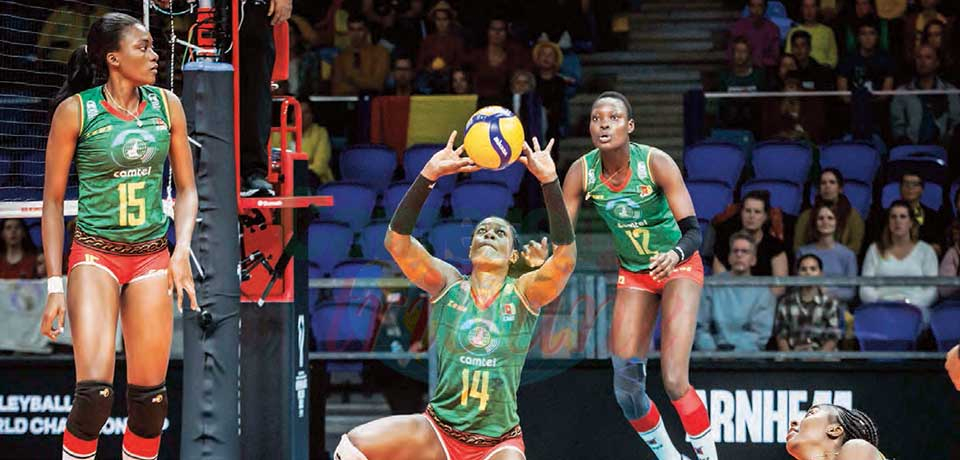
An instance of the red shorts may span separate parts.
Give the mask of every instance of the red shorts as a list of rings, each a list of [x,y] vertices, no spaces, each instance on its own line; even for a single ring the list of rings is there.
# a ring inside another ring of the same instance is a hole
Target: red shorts
[[[429,410],[422,415],[428,420],[437,436],[442,446],[447,460],[487,460],[503,450],[513,450],[518,452],[525,457],[525,446],[521,435],[507,439],[492,445],[476,446],[468,444],[447,433],[430,414]]]
[[[689,258],[676,266],[670,274],[665,278],[658,281],[653,279],[649,271],[635,272],[629,271],[621,267],[618,274],[617,288],[638,289],[656,294],[660,294],[668,282],[677,279],[690,279],[702,286],[704,277],[704,271],[701,257],[697,251]]]
[[[169,252],[165,249],[153,253],[142,255],[119,255],[93,249],[74,242],[71,246],[68,264],[69,268],[68,272],[79,265],[91,265],[104,270],[112,276],[121,286],[156,276],[165,276],[169,263]]]

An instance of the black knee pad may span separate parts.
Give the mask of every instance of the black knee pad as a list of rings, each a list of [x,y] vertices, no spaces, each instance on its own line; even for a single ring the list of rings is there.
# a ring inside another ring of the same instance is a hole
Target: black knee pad
[[[626,360],[613,356],[612,360],[614,371],[614,386],[615,396],[626,418],[632,420],[642,417],[650,411],[650,401],[645,392],[646,368],[646,361],[637,359]]]
[[[143,438],[154,438],[161,435],[168,407],[168,400],[164,383],[153,387],[144,387],[133,385],[127,385],[127,400],[128,412],[127,429]]]
[[[67,418],[66,429],[74,436],[82,440],[89,441],[98,438],[100,431],[111,412],[114,400],[114,391],[112,385],[108,383],[95,381],[81,381],[76,384],[72,408]]]

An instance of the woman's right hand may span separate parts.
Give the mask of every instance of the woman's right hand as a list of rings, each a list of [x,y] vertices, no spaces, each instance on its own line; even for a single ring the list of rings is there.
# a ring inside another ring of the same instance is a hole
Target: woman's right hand
[[[464,147],[454,148],[452,147],[458,131],[452,131],[445,148],[435,153],[422,169],[421,173],[427,180],[436,181],[441,177],[452,174],[475,172],[480,169],[469,157],[462,157]]]
[[[58,336],[64,332],[65,324],[65,294],[61,293],[54,293],[47,296],[47,302],[42,317],[41,326],[41,334],[47,337],[52,341],[56,340]],[[54,328],[55,323],[58,327]]]

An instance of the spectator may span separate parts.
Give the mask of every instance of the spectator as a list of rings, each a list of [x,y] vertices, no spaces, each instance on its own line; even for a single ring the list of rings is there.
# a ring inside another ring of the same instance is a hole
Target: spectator
[[[758,67],[773,67],[777,65],[780,49],[780,33],[778,27],[771,21],[764,16],[766,9],[766,0],[747,0],[749,15],[736,21],[730,30],[730,38],[742,37],[748,41],[752,54],[753,64]],[[733,55],[733,41],[727,54]]]
[[[838,59],[836,38],[832,29],[818,21],[819,10],[817,0],[802,0],[802,23],[794,27],[788,32],[786,52],[796,54],[792,38],[798,31],[806,31],[810,36],[810,55],[818,62],[832,69],[837,65]]]
[[[522,46],[508,41],[507,22],[504,18],[494,18],[489,21],[487,31],[487,42],[485,46],[470,53],[466,61],[473,74],[474,88],[479,98],[478,105],[498,105],[507,106],[509,99],[509,81],[514,71],[529,68],[530,52]]]
[[[764,91],[766,78],[763,70],[754,66],[751,57],[750,43],[743,37],[737,37],[733,40],[730,68],[722,73],[720,77],[720,91],[742,93]],[[757,119],[755,112],[757,105],[752,99],[731,99],[729,100],[721,100],[718,105],[718,117],[722,128],[752,130]]]
[[[350,45],[338,55],[334,63],[332,82],[332,91],[334,95],[354,95],[364,93],[379,93],[383,90],[386,78],[389,71],[390,60],[388,51],[381,46],[371,44],[368,26],[366,20],[359,16],[351,16],[348,23],[350,39]]]
[[[877,48],[887,53],[890,53],[890,41],[889,20],[877,17],[877,9],[875,4],[875,0],[854,0],[853,14],[849,16],[846,22],[843,26],[843,44],[844,54],[852,54],[856,52],[859,46],[858,41],[859,32],[858,27],[864,19],[871,18],[875,21],[876,27],[878,34],[878,41]]]
[[[736,226],[724,223],[718,231],[714,252],[715,256],[713,266],[714,273],[721,273],[733,269],[730,265],[730,248],[729,244],[732,240],[731,234],[737,232],[749,235],[755,247],[751,250],[755,261],[749,265],[750,271],[755,276],[788,276],[788,259],[783,241],[770,233],[768,228],[770,213],[769,193],[764,191],[751,191],[743,198],[740,213],[740,219]],[[781,287],[772,288],[774,294],[779,295],[785,290]]]
[[[308,168],[314,175],[317,183],[321,184],[335,180],[330,164],[332,150],[328,130],[316,122],[312,105],[307,96],[299,98],[301,110],[302,136],[302,151],[308,155]],[[296,150],[294,133],[288,133],[287,144],[289,150]],[[271,138],[271,145],[274,149],[280,147],[278,132],[274,132]],[[289,122],[294,123],[294,119]]]
[[[810,51],[811,36],[806,30],[797,30],[790,34],[791,53],[796,57],[798,77],[800,80],[800,86],[807,91],[826,91],[835,89],[835,79],[831,69],[823,65],[811,56]]]
[[[462,69],[454,69],[451,74],[451,92],[456,95],[473,94],[472,81],[467,71]]]
[[[814,199],[813,209],[825,204],[832,209],[836,218],[836,229],[833,235],[834,240],[851,250],[856,254],[860,252],[865,231],[864,220],[857,210],[853,208],[849,200],[843,193],[844,179],[840,171],[835,168],[826,168],[821,172],[819,177],[818,192]],[[802,245],[817,241],[819,234],[816,230],[816,218],[811,220],[811,216],[816,216],[811,209],[806,209],[797,217],[793,248],[797,251]]]
[[[948,227],[946,232],[946,252],[940,264],[939,276],[944,277],[955,277],[960,276],[960,217],[956,217]],[[949,286],[943,286],[939,288],[941,297],[945,298],[950,297],[954,297],[960,292],[960,288]],[[953,196],[954,209],[960,209],[960,188]]]
[[[37,271],[37,249],[29,234],[25,223],[19,219],[4,219],[2,223],[2,235],[0,235],[0,253],[2,257],[0,261],[0,279],[31,279],[36,277]]]
[[[882,90],[889,91],[894,89],[894,79],[895,65],[893,59],[884,51],[878,48],[878,28],[875,18],[869,17],[860,20],[857,26],[857,40],[858,46],[856,51],[844,57],[837,69],[837,89],[841,91],[866,89],[872,91]],[[885,99],[889,96],[880,96]]]
[[[932,247],[918,238],[919,224],[911,211],[910,204],[904,201],[895,201],[887,211],[887,219],[880,238],[874,243],[870,245],[863,263],[862,276],[938,276],[937,257]],[[937,287],[879,286],[860,286],[860,297],[863,302],[890,301],[904,302],[917,306],[922,312],[924,325],[929,323],[929,307],[937,298]]]
[[[413,0],[406,2],[394,0],[381,1],[377,0],[363,0],[363,11],[367,19],[378,26],[374,29],[375,43],[381,46],[393,55],[412,55],[417,52],[422,35],[421,17],[423,8],[423,0]]]
[[[761,121],[763,139],[781,139],[819,143],[823,142],[825,137],[824,108],[823,98],[786,96],[781,98],[771,98],[764,101],[764,115]],[[783,92],[804,92],[799,73],[794,71],[787,74],[784,84]]]
[[[932,46],[936,51],[941,60],[940,69],[940,75],[948,81],[955,82],[955,76],[956,62],[954,58],[954,47],[948,45],[949,40],[948,31],[945,24],[938,20],[934,20],[927,23],[922,35],[921,43]]]
[[[771,73],[771,78],[768,84],[769,89],[775,91],[783,91],[785,87],[785,81],[788,74],[798,70],[798,66],[796,58],[791,54],[784,53],[784,54],[780,56],[776,73]]]
[[[517,115],[525,128],[524,133],[526,140],[530,142],[534,136],[544,140],[543,131],[545,123],[545,117],[542,103],[537,93],[537,80],[531,72],[524,70],[516,70],[510,79],[511,104],[507,107]]]
[[[939,211],[927,207],[921,203],[925,183],[918,173],[906,173],[901,176],[900,183],[900,200],[910,205],[913,215],[919,226],[919,239],[927,243],[939,254],[944,236],[942,232],[945,227],[946,220]]]
[[[808,236],[807,243],[796,250],[798,259],[805,255],[813,255],[817,257],[819,266],[818,270],[827,275],[836,276],[857,276],[858,270],[856,254],[851,249],[836,241],[835,236],[838,229],[838,219],[833,207],[822,202],[812,209],[812,214],[815,218],[808,221],[805,232]],[[827,288],[828,293],[840,300],[847,303],[851,302],[856,294],[852,287]],[[798,262],[798,268],[803,266]]]
[[[543,138],[548,139],[559,139],[561,136],[563,119],[565,119],[564,110],[566,106],[566,87],[574,81],[558,73],[564,58],[563,52],[558,44],[541,39],[534,47],[532,53],[536,71],[536,92],[542,103],[546,118],[546,127]]]
[[[442,0],[431,8],[428,14],[428,18],[433,25],[433,33],[427,35],[421,43],[417,58],[416,70],[421,73],[444,72],[449,72],[450,69],[459,67],[462,63],[465,53],[463,38],[454,29],[454,24],[456,13],[447,1]]]
[[[835,351],[840,335],[839,320],[840,306],[838,301],[818,286],[804,286],[796,288],[779,300],[776,311],[774,333],[779,351]],[[820,277],[824,273],[823,264],[819,257],[813,254],[806,254],[798,258],[796,275],[804,277]]]
[[[311,29],[310,24],[302,18],[292,18],[289,29],[289,68],[286,92],[296,97],[307,96],[320,93],[320,85],[322,81],[320,58],[313,52],[311,42],[307,39],[306,35],[317,35]],[[310,30],[305,35],[303,30]]]
[[[705,288],[698,315],[695,342],[696,349],[702,351],[727,350],[744,351],[760,351],[764,349],[770,337],[773,323],[775,299],[766,287],[724,286]],[[752,235],[744,230],[733,234],[729,239],[727,245],[730,249],[727,259],[731,269],[715,276],[723,278],[751,276],[751,269],[757,264],[757,249]]]
[[[35,277],[39,279],[47,278],[47,272],[46,272],[44,255],[42,252],[38,252],[36,256],[36,264]]]
[[[949,143],[952,134],[960,121],[960,97],[954,93],[949,95],[898,95],[894,97],[891,106],[891,121],[893,138],[900,144],[936,144],[945,145]],[[940,60],[935,50],[929,45],[920,45],[915,56],[915,76],[911,82],[897,88],[903,90],[948,90],[957,89],[953,85],[940,79],[938,75]]]
[[[399,96],[410,96],[415,94],[414,79],[415,75],[412,58],[406,57],[398,57],[394,59],[391,75],[391,86],[389,94]]]
[[[906,11],[908,0],[876,0],[875,2],[878,16],[883,19],[891,21],[901,18]]]
[[[913,60],[915,51],[919,51],[919,47],[922,43],[923,33],[928,23],[934,21],[938,21],[947,25],[951,25],[950,19],[938,11],[940,0],[919,0],[920,10],[906,16],[903,23],[903,44],[904,56],[908,64]]]

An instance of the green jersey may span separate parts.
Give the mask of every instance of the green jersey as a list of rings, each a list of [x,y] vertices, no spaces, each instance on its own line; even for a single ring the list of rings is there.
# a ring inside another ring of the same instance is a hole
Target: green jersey
[[[138,243],[162,237],[167,232],[168,220],[162,209],[162,174],[170,143],[170,122],[168,104],[163,90],[150,86],[139,86],[141,101],[138,115],[134,117],[111,105],[107,100],[102,85],[77,94],[81,108],[81,127],[74,158],[79,181],[77,228],[82,232],[112,241],[124,243]]]
[[[431,321],[436,332],[435,342],[438,366],[438,383],[430,404],[438,417],[460,431],[497,438],[519,424],[516,395],[524,362],[535,330],[538,314],[529,307],[526,300],[516,287],[516,279],[508,277],[497,296],[484,308],[478,306],[468,279],[461,280],[448,287],[432,302]]]
[[[668,251],[675,247],[682,235],[662,189],[650,178],[649,159],[651,147],[631,143],[628,169],[629,181],[620,188],[614,189],[603,179],[600,150],[594,149],[582,158],[585,199],[593,202],[597,211],[613,234],[615,247],[621,267],[632,272],[648,271],[651,258],[660,253]]]

